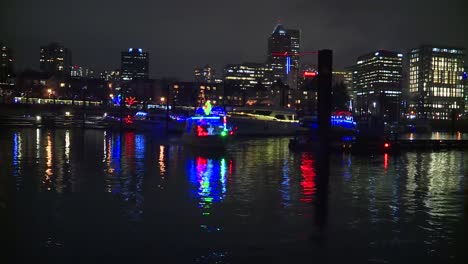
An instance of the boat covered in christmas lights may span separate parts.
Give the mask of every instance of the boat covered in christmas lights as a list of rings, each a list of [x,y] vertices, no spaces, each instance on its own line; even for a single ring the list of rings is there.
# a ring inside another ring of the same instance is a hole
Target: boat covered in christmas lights
[[[204,148],[217,148],[221,149],[226,148],[234,134],[232,127],[228,126],[226,113],[220,106],[212,107],[210,101],[207,101],[205,105],[197,109],[194,116],[188,117],[186,120],[186,125],[185,130],[182,136],[182,140],[185,145]]]

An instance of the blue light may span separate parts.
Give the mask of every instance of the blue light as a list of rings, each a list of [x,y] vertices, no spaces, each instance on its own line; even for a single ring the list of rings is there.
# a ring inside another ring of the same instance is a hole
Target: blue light
[[[142,52],[142,48],[139,48],[138,50],[141,54]]]
[[[133,52],[133,48],[129,48],[128,51],[129,52]]]
[[[195,117],[191,117],[188,119],[197,120],[204,120],[202,119],[211,120],[218,120],[221,118],[218,116],[193,116]]]
[[[224,110],[221,106],[217,106],[213,107],[211,111],[212,115],[224,115],[226,114]]]
[[[463,80],[467,80],[467,72],[463,72]]]
[[[145,117],[149,114],[148,113],[140,111],[136,113],[135,116],[141,116]]]
[[[286,57],[286,74],[289,74],[291,66],[291,59],[288,55],[288,57]]]

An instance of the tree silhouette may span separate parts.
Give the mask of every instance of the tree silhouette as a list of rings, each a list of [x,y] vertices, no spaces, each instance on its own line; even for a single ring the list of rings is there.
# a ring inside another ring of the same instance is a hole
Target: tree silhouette
[[[333,109],[347,109],[348,107],[348,103],[350,98],[348,93],[347,88],[343,81],[339,83],[335,84],[332,88],[332,105]]]

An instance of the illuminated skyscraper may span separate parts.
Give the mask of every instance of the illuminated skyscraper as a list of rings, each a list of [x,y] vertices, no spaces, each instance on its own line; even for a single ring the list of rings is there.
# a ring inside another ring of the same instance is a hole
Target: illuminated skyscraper
[[[268,40],[268,64],[272,67],[273,73],[272,77],[274,81],[281,80],[284,84],[288,84],[292,88],[297,88],[297,81],[300,67],[299,62],[300,36],[300,30],[286,29],[279,23],[275,28]]]
[[[11,49],[6,46],[2,44],[0,44],[0,83],[6,83],[8,79],[12,77],[13,75],[13,59]]]
[[[411,51],[410,58],[409,89],[410,109],[415,112],[416,118],[429,119],[450,119],[453,111],[457,113],[462,112],[463,100],[463,86],[464,60],[465,50],[460,48],[428,46],[422,46]]]
[[[72,63],[72,55],[70,50],[66,48],[62,45],[58,43],[51,43],[47,46],[40,47],[40,70],[44,72],[57,74],[57,73],[69,76],[70,74]]]
[[[465,111],[468,115],[468,67],[465,67],[462,78],[464,89],[464,95]]]
[[[402,92],[402,66],[403,54],[396,52],[380,50],[375,52],[358,57],[357,62],[354,68],[353,77],[353,87],[355,99],[355,104],[354,108],[357,115],[363,117],[370,116],[374,116],[388,120],[397,120],[399,117],[401,96]]]
[[[143,52],[142,48],[129,48],[128,51],[121,53],[121,76],[123,81],[127,81],[135,79],[149,79],[149,56],[148,52]]]
[[[224,82],[226,87],[234,92],[246,91],[250,91],[255,87],[260,84],[266,89],[270,88],[272,84],[270,77],[272,69],[265,64],[259,63],[245,63],[241,64],[232,64],[226,65],[224,72]]]

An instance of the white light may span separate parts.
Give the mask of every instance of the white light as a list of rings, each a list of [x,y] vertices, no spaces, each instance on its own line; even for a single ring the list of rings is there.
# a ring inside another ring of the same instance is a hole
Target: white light
[[[379,56],[379,52],[375,52],[375,56]]]
[[[104,113],[104,117],[107,117],[107,113]]]
[[[66,111],[68,112],[65,112],[65,116],[70,116],[71,115],[70,112]]]
[[[36,120],[39,121],[41,120],[41,116],[36,116]]]
[[[397,56],[399,57],[403,57],[403,54],[399,53]]]

